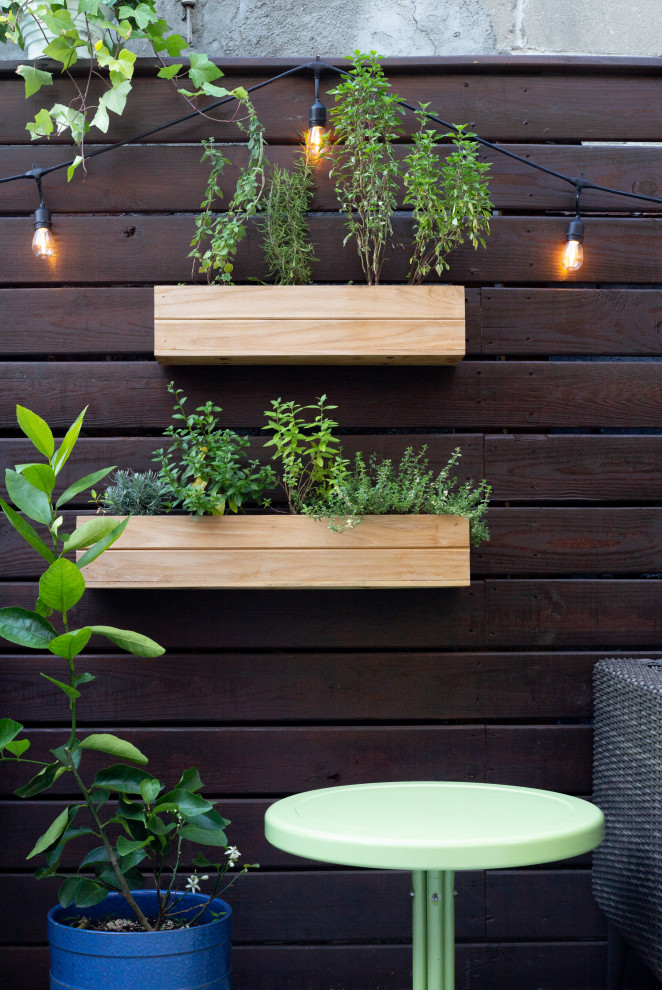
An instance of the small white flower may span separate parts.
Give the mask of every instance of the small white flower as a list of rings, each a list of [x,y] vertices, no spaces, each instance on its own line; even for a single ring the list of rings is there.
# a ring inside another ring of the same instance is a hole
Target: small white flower
[[[199,879],[195,873],[189,877],[185,885],[186,889],[193,893],[197,892],[200,888]]]
[[[224,854],[229,857],[229,867],[232,868],[241,855],[236,846],[229,846]]]

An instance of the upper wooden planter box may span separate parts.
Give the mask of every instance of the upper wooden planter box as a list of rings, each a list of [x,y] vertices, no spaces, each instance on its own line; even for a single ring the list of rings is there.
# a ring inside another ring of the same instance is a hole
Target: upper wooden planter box
[[[155,357],[162,364],[205,364],[224,363],[263,364],[276,363],[381,364],[457,364],[465,354],[465,311],[463,286],[408,285],[216,286],[155,286]]]
[[[370,516],[353,529],[338,534],[329,530],[327,522],[300,516],[268,515],[208,517],[172,516],[133,517],[119,540],[83,570],[87,586],[96,588],[364,588],[469,586],[469,520],[455,516]],[[78,518],[78,526],[88,517]]]

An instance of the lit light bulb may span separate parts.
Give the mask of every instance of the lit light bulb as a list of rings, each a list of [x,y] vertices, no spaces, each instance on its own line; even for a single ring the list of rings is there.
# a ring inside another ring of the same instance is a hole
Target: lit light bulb
[[[55,250],[54,238],[50,229],[45,227],[40,227],[35,230],[32,242],[32,250],[35,256],[42,258],[49,258],[54,254]]]
[[[324,153],[324,141],[327,131],[323,125],[315,125],[310,127],[305,136],[305,152],[308,163],[312,165],[316,165]]]
[[[566,238],[566,242],[563,254],[562,264],[566,271],[570,272],[580,269],[583,263],[583,242],[584,226],[578,215],[571,221]]]
[[[32,250],[35,255],[40,258],[49,258],[55,253],[55,244],[51,229],[51,216],[50,211],[41,205],[35,210],[34,219],[34,224],[35,230],[32,242]]]

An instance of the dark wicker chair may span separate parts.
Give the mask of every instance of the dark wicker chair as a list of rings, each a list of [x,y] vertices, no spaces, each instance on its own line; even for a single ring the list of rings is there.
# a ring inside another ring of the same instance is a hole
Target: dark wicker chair
[[[594,799],[606,816],[605,842],[594,852],[593,883],[595,897],[610,922],[610,988],[617,986],[622,978],[624,961],[619,936],[623,937],[660,980],[662,975],[662,665],[659,661],[613,658],[600,661],[594,670],[595,722]]]

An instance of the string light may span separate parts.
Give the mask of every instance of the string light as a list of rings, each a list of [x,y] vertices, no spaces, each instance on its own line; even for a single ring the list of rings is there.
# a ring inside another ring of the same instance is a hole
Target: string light
[[[313,71],[315,79],[315,101],[310,109],[309,128],[306,137],[306,152],[312,165],[319,160],[324,149],[323,131],[326,127],[326,109],[319,99],[319,77],[323,69],[343,76],[350,74],[349,70],[323,62],[317,56],[316,61],[303,63],[246,89],[250,93],[297,73]],[[575,179],[473,134],[473,140],[485,147],[556,179],[573,185],[579,194],[583,188],[646,202],[662,205],[662,199],[598,184],[582,178]],[[157,133],[211,111],[236,99],[233,94],[208,104],[203,110],[195,110],[144,132],[96,149],[85,155],[87,161],[97,156],[145,139]],[[51,257],[55,248],[50,227],[50,212],[44,207],[43,199],[34,215],[35,231],[33,250],[41,257]],[[577,270],[583,261],[583,223],[577,209],[575,218],[570,222],[564,255],[571,254],[569,271]],[[0,184],[23,179],[35,179],[38,183],[42,176],[69,167],[75,163],[75,158],[47,167],[33,169],[23,173],[0,178]],[[426,110],[423,114],[427,119],[443,126],[452,132],[458,132],[457,126]],[[398,99],[399,106],[414,111],[421,109]]]
[[[34,213],[34,234],[32,242],[32,250],[36,257],[48,259],[55,253],[55,244],[51,228],[51,212],[45,207],[40,175],[35,177],[40,197],[40,202],[39,206]]]
[[[317,165],[324,153],[327,117],[327,112],[319,97],[319,85],[321,69],[318,55],[314,67],[315,99],[309,110],[309,128],[305,136],[305,152],[308,163],[313,166]]]

